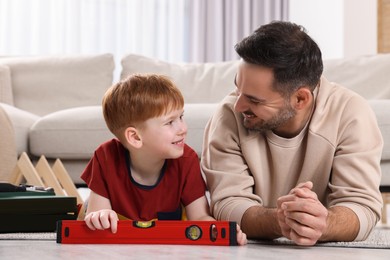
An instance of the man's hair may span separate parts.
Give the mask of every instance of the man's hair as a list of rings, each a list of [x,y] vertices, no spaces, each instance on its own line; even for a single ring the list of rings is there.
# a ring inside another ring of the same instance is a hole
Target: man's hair
[[[235,49],[239,56],[246,62],[269,68],[273,70],[275,80],[273,85],[274,89],[283,95],[289,97],[295,90],[304,85],[308,86],[312,91],[319,82],[323,69],[323,65],[321,51],[316,43],[306,32],[305,28],[290,22],[274,21],[260,27],[252,34],[235,45]]]
[[[121,140],[125,129],[131,126],[135,127],[148,119],[160,116],[174,110],[183,108],[184,104],[184,99],[180,91],[168,77],[162,75],[148,74],[134,74],[110,87],[105,94],[102,101],[103,114],[106,124],[112,133]]]

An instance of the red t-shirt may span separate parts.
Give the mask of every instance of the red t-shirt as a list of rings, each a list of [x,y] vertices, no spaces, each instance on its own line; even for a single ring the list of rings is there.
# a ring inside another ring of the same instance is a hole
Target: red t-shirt
[[[181,219],[181,205],[186,206],[201,197],[205,195],[206,187],[200,171],[199,160],[197,154],[189,146],[185,145],[183,156],[176,159],[167,159],[161,172],[159,179],[155,185],[151,186],[142,185],[138,183],[131,177],[130,168],[129,152],[117,139],[113,139],[102,144],[98,147],[83,173],[81,177],[92,191],[110,200],[112,208],[116,213],[133,220],[147,221],[154,219]]]

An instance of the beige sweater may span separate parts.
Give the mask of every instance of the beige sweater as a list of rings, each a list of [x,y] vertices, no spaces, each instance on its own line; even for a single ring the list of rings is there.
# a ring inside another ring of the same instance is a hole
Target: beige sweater
[[[317,92],[314,111],[310,121],[298,136],[288,139],[277,136],[271,131],[263,135],[258,132],[246,130],[242,125],[242,115],[232,109],[236,98],[233,93],[225,98],[216,112],[210,120],[206,128],[201,165],[211,194],[211,209],[214,216],[219,219],[241,222],[244,213],[250,206],[259,205],[267,207],[276,207],[277,198],[286,194],[299,183],[311,180],[314,185],[313,189],[322,203],[327,207],[342,205],[353,210],[360,220],[360,232],[355,240],[365,239],[379,220],[382,204],[382,200],[379,188],[381,176],[380,163],[383,141],[374,113],[364,99],[348,89],[329,82],[323,77]]]

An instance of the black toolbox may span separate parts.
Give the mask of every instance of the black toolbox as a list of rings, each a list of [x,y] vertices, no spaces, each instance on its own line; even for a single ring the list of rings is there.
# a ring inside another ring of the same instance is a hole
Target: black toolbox
[[[11,192],[0,192],[0,233],[25,232],[54,232],[56,229],[56,222],[59,220],[73,220],[77,219],[78,210],[76,197],[60,196],[56,196],[52,190],[46,191],[33,191]]]

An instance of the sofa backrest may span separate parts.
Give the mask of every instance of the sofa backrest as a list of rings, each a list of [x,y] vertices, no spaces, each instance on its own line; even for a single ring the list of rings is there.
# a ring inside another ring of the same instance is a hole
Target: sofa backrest
[[[220,101],[235,88],[234,79],[239,61],[234,61],[211,63],[176,63],[163,61],[156,59],[134,54],[124,56],[121,62],[122,66],[121,79],[125,79],[128,75],[136,73],[152,73],[163,74],[171,78],[182,92],[186,103],[217,103]]]
[[[0,102],[10,105],[13,105],[13,99],[11,81],[11,76],[10,69],[8,66],[0,64]]]
[[[375,55],[370,55],[351,58],[328,60],[324,60],[324,76],[330,81],[336,82],[356,92],[367,99],[390,99],[390,54],[377,54]]]
[[[220,101],[229,93],[234,89],[234,79],[237,69],[238,61],[233,61],[214,63],[176,63],[163,61],[156,59],[134,54],[128,54],[122,60],[122,68],[121,79],[133,73],[159,73],[171,77],[181,90],[184,96],[186,103],[216,103]],[[390,99],[390,54],[379,54],[370,56],[362,56],[346,59],[324,60],[324,74],[327,79],[331,81],[336,82],[356,92],[367,99]]]
[[[20,57],[0,58],[0,65],[9,67],[13,99],[13,105],[18,108],[42,116],[63,109],[81,106],[100,105],[103,96],[105,92],[112,84],[113,79],[114,63],[113,55],[109,54],[102,54],[100,55],[55,56],[45,57]]]
[[[85,56],[81,55],[73,56],[29,57],[0,58],[0,102],[6,103],[40,116],[63,109],[81,106],[100,105],[102,97],[108,87],[113,84],[114,60],[111,54]],[[234,79],[239,61],[232,61],[212,63],[178,63],[168,62],[140,55],[130,54],[123,57],[121,61],[122,65],[121,80],[132,73],[157,73],[169,76],[176,83],[183,93],[186,103],[218,103],[229,93],[234,89]],[[390,77],[388,73],[390,66],[390,54],[379,54],[370,56],[362,56],[354,58],[324,61],[324,75],[330,80],[341,84],[355,91],[367,99],[390,99]]]

